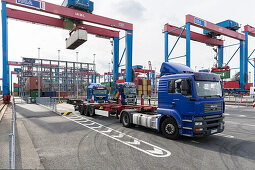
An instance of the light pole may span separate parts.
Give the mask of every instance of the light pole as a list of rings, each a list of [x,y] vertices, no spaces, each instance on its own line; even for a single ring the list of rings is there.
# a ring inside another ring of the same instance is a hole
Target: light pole
[[[40,84],[40,72],[39,67],[40,69],[40,62],[41,64],[40,59],[40,48],[38,48],[38,57],[39,63],[38,68],[37,72],[38,70],[37,74],[38,72],[38,97],[40,97],[40,87],[41,89]]]
[[[77,100],[78,98],[78,91],[79,87],[78,82],[79,84],[78,79],[78,66],[77,67],[76,73],[77,71],[76,76],[77,83],[76,81],[77,85]],[[76,64],[78,65],[78,57],[79,52],[76,52]]]
[[[60,100],[60,50],[58,50],[58,92],[59,90],[58,97],[59,102]]]
[[[94,58],[93,65],[94,63],[94,83],[96,83],[96,68],[95,61],[96,63],[95,58],[96,54],[93,54]]]

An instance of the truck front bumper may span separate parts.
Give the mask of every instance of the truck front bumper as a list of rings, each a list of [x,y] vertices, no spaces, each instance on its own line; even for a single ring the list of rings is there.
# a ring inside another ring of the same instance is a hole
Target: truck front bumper
[[[218,133],[220,133],[224,131],[224,124],[225,124],[224,120],[224,116],[221,114],[219,115],[215,115],[199,117],[195,117],[193,123],[193,136],[196,137],[200,137],[212,135]]]

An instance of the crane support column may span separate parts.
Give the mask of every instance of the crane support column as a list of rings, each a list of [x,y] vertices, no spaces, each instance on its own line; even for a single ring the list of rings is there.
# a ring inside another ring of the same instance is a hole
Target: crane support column
[[[240,86],[241,90],[244,90],[245,88],[245,58],[244,53],[245,43],[242,39],[240,42]]]
[[[2,83],[3,89],[3,98],[5,103],[9,103],[9,96],[10,92],[9,85],[9,73],[8,56],[8,24],[7,19],[6,6],[6,2],[2,1],[2,41],[3,59],[3,79]]]
[[[118,81],[119,75],[119,39],[118,37],[114,37],[113,40],[114,41],[113,44],[113,83],[114,91],[115,93],[116,83],[117,79]]]
[[[249,32],[247,30],[245,33],[245,75],[248,75],[248,62],[249,60],[248,55],[249,57],[248,51],[249,53],[248,46],[248,36]],[[248,83],[248,79],[244,82],[247,83]]]
[[[191,38],[190,29],[190,24],[191,26],[190,22],[187,22],[186,25],[186,64],[189,68],[191,66],[190,61],[190,42]]]
[[[222,67],[223,65],[223,63],[224,59],[223,61],[224,50],[223,45],[219,45],[221,46],[218,46],[218,67]]]
[[[133,31],[131,30],[127,30],[126,33],[126,82],[132,82],[132,59],[133,43]]]
[[[165,31],[164,35],[165,33],[165,62],[168,62],[168,46],[169,42],[168,31]]]

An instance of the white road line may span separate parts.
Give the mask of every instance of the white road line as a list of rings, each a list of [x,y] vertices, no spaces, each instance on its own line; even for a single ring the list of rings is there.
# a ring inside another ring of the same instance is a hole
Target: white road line
[[[224,114],[225,116],[229,116],[231,114],[225,113]]]
[[[238,117],[248,117],[245,115],[238,115]]]
[[[246,126],[248,126],[255,127],[255,125],[248,124],[244,123],[239,123],[231,121],[226,121],[226,123],[239,125]]]
[[[127,135],[123,133],[95,122],[93,123],[96,124],[100,125],[104,128],[107,128],[108,130],[101,131],[92,127],[85,125],[87,124],[82,124],[81,122],[74,120],[66,116],[63,116],[63,117],[81,125],[94,131],[110,138],[117,141],[122,143],[133,148],[151,156],[160,158],[169,157],[171,154],[171,152],[149,143],[142,140],[140,140],[129,135]],[[114,137],[109,134],[110,132],[114,132],[119,134]],[[131,139],[127,141],[120,140],[124,137]],[[81,119],[88,120],[88,119],[81,117]],[[142,148],[147,148],[147,150],[143,149]],[[143,147],[141,148],[138,146],[142,146]],[[150,149],[148,151],[148,148],[152,148]],[[134,141],[135,142],[130,142],[130,141]],[[92,122],[94,121],[89,120]],[[121,136],[123,135],[123,136],[122,138]]]
[[[229,138],[234,138],[234,136],[220,133],[216,134],[215,135],[224,137]]]

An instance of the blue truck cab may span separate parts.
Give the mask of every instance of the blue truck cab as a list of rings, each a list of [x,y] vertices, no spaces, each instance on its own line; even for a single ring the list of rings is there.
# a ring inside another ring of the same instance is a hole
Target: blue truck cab
[[[90,102],[94,102],[92,101],[99,103],[106,103],[108,100],[108,91],[105,85],[103,85],[96,83],[92,83],[87,86],[87,101]]]
[[[121,99],[121,104],[124,105],[133,105],[137,104],[137,96],[136,85],[134,83],[124,82],[126,83],[122,83],[116,84],[119,95],[120,101]]]
[[[195,72],[185,65],[165,62],[161,67],[161,75],[158,88],[158,107],[156,112],[150,113],[132,110],[123,111],[120,116],[123,126],[129,127],[133,124],[139,125],[155,129],[162,133],[166,137],[172,139],[177,139],[179,136],[198,137],[206,136],[222,132],[224,131],[224,116],[225,106],[221,80],[219,76],[215,74],[200,72]]]

